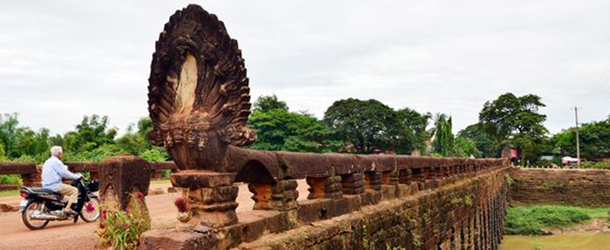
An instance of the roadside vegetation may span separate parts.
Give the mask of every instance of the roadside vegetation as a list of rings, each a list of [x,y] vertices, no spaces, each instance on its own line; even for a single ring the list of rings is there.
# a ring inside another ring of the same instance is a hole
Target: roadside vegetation
[[[582,165],[583,168],[602,169],[610,169],[610,161],[601,161],[599,162],[583,162]]]
[[[590,208],[554,205],[542,205],[538,206],[522,206],[508,207],[507,210],[505,233],[509,235],[540,235],[549,234],[551,230],[556,229],[569,228],[579,224],[590,223],[592,219],[606,218],[606,220],[610,220],[610,208]]]
[[[478,121],[455,133],[452,126],[452,117],[443,113],[419,112],[408,107],[393,108],[375,99],[363,100],[351,98],[336,101],[325,111],[322,120],[305,111],[292,111],[286,102],[279,99],[276,95],[262,96],[255,101],[248,122],[250,127],[256,131],[258,140],[248,147],[261,150],[328,153],[332,152],[366,154],[377,152],[409,154],[416,149],[426,156],[461,157],[499,157],[503,149],[507,147],[518,149],[521,165],[542,165],[552,163],[540,160],[542,155],[575,155],[575,128],[570,128],[551,136],[545,126],[546,116],[538,110],[545,106],[541,97],[531,94],[516,96],[510,92],[484,103],[480,112]],[[17,161],[41,164],[48,158],[50,147],[56,145],[64,147],[64,161],[101,161],[108,157],[119,155],[136,155],[151,161],[172,160],[164,148],[153,146],[148,142],[148,134],[154,126],[149,118],[142,118],[121,133],[109,124],[109,117],[96,115],[85,116],[70,132],[53,135],[46,127],[36,131],[19,123],[17,113],[0,115],[0,161]],[[588,160],[582,165],[592,168],[610,169],[610,164],[599,161],[610,155],[610,117],[605,120],[581,124],[580,134],[583,159]],[[20,178],[0,176],[0,184],[19,184]],[[559,157],[555,157],[554,163],[558,164]]]
[[[4,191],[0,191],[0,197],[9,197],[18,196],[19,194],[19,190],[6,190]]]

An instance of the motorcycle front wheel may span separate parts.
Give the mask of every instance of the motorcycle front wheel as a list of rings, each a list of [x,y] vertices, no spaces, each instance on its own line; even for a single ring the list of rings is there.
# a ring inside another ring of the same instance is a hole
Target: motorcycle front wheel
[[[86,202],[81,210],[80,216],[84,221],[88,223],[96,221],[100,216],[100,203],[99,199],[95,198],[91,198],[89,202]]]
[[[24,210],[22,214],[22,219],[24,223],[28,228],[32,230],[36,230],[44,228],[49,222],[49,220],[35,220],[31,218],[31,214],[35,211],[39,211],[41,214],[44,210],[44,203],[40,201],[35,201],[30,203],[29,203]]]

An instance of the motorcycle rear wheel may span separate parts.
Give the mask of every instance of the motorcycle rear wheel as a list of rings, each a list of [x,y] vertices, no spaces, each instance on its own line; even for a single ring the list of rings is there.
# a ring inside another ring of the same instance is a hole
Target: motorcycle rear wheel
[[[49,220],[35,220],[31,219],[31,213],[37,210],[43,211],[44,207],[44,203],[40,201],[35,201],[28,204],[22,213],[22,219],[24,223],[28,228],[32,230],[36,230],[44,228],[49,222]]]

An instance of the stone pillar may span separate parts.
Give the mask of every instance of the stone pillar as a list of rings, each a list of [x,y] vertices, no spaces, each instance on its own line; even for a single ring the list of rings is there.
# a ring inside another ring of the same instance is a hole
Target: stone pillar
[[[254,194],[252,198],[255,201],[254,210],[270,210],[287,211],[295,209],[298,207],[297,199],[298,197],[298,192],[296,189],[298,185],[296,180],[285,180],[271,183],[252,183],[248,184],[249,190]]]
[[[169,175],[173,186],[182,188],[183,194],[183,198],[187,205],[187,211],[178,214],[178,220],[182,222],[178,227],[183,228],[192,228],[201,225],[205,225],[217,228],[235,224],[238,222],[235,210],[239,204],[235,201],[238,194],[238,188],[234,183],[235,173],[230,173],[214,172],[203,170],[185,170]]]
[[[437,187],[437,177],[438,171],[437,167],[433,165],[428,168],[425,168],[424,171],[427,171],[427,175],[425,175],[424,188],[427,189],[431,189]]]
[[[382,178],[382,173],[378,171],[369,171],[365,172],[365,188],[368,189],[377,190],[377,191],[381,190]]]
[[[390,171],[386,171],[382,172],[382,184],[385,185],[394,185],[398,184],[399,180],[399,175],[397,171],[396,170],[392,170]]]
[[[418,190],[423,190],[425,185],[425,179],[423,171],[421,168],[414,168],[412,169],[411,170],[412,177],[411,179],[416,182],[417,182],[418,186]]]
[[[309,192],[308,199],[330,198],[333,199],[342,198],[342,189],[341,176],[337,176],[333,175],[328,177],[306,177],[306,181],[309,186]]]
[[[123,210],[127,209],[132,195],[138,192],[147,195],[150,183],[150,174],[151,168],[149,162],[140,157],[132,156],[118,156],[107,159],[103,161],[99,170],[100,178],[100,196],[102,204],[112,206],[118,205]]]
[[[411,169],[404,169],[399,171],[399,183],[402,184],[410,185],[411,181],[411,177],[412,173]]]
[[[29,171],[25,171],[28,173],[25,173],[21,174],[22,181],[24,186],[33,187],[41,187],[42,185],[41,172],[42,174],[42,166],[34,165],[30,166],[27,167]]]
[[[353,174],[349,174],[343,175],[341,177],[341,181],[343,194],[351,194],[351,195],[364,193],[365,183],[364,173],[351,173]]]

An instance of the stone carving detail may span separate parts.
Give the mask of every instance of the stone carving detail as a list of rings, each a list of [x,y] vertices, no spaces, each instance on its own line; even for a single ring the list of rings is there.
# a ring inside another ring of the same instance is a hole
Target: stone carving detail
[[[309,192],[308,199],[329,198],[336,199],[342,197],[342,189],[341,176],[334,175],[329,177],[318,177],[320,178],[312,177],[307,177],[306,181],[309,186]]]
[[[152,169],[148,161],[142,158],[133,156],[116,156],[108,159],[102,162],[100,169],[100,196],[103,204],[113,205],[118,202],[122,211],[126,209],[130,200],[130,193],[140,192],[145,195],[147,194],[150,182],[150,174]]]
[[[229,37],[223,23],[197,5],[190,5],[181,11],[177,11],[170,19],[156,44],[156,51],[153,56],[149,81],[149,113],[154,125],[150,135],[151,144],[166,147],[180,168],[185,169],[207,169],[222,172],[227,172],[226,154],[228,145],[243,146],[250,144],[255,140],[255,133],[245,125],[250,112],[250,99],[246,68],[236,41]]]
[[[342,184],[342,190],[344,194],[359,194],[364,192],[365,186],[365,178],[364,173],[355,173],[351,174],[343,175],[341,180]]]
[[[379,171],[368,171],[366,172],[365,173],[365,188],[371,189],[374,190],[381,190],[382,178],[382,173]]]

